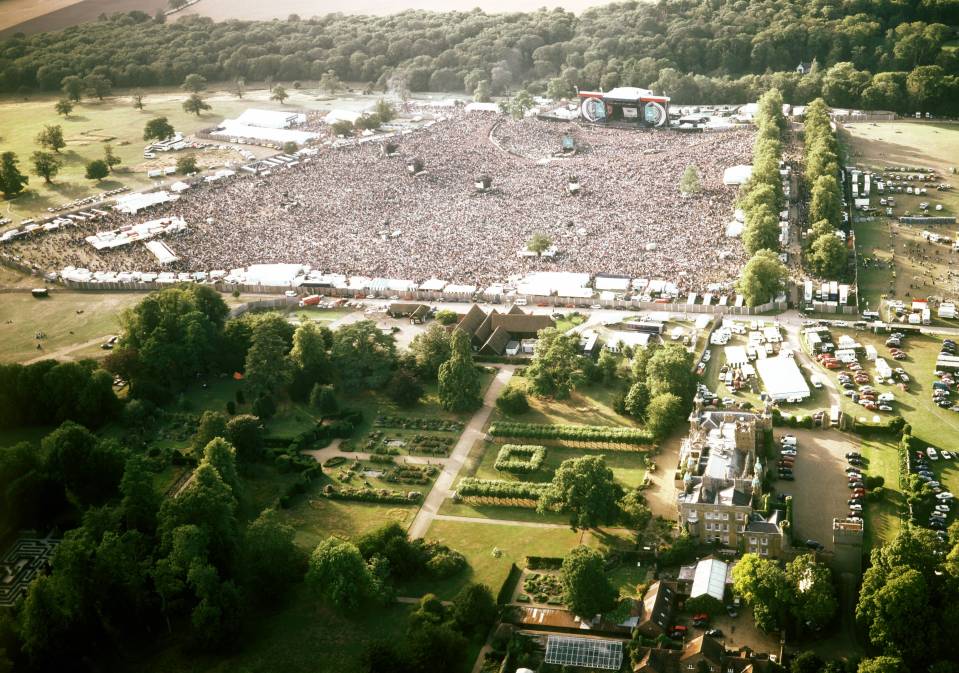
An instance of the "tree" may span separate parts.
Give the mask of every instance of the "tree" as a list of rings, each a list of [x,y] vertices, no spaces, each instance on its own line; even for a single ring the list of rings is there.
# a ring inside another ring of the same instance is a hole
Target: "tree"
[[[640,419],[644,418],[650,401],[649,389],[645,380],[638,380],[630,387],[625,399],[625,408],[629,415],[635,418]]]
[[[816,562],[814,555],[806,554],[797,557],[786,565],[786,576],[794,590],[794,600],[791,606],[791,611],[797,622],[814,628],[828,625],[838,610],[838,604],[829,568]]]
[[[507,385],[501,392],[496,401],[497,409],[506,414],[514,416],[526,413],[529,409],[529,405],[527,396],[525,392],[520,386],[514,385]]]
[[[617,596],[616,591],[609,581],[605,573],[603,556],[595,549],[580,545],[571,550],[562,563],[560,578],[564,592],[563,600],[570,611],[588,621],[596,615],[608,612],[615,606]]]
[[[439,399],[445,409],[457,412],[471,411],[481,404],[480,378],[473,360],[469,335],[461,329],[454,329],[450,341],[451,354],[448,360],[438,369]]]
[[[788,272],[776,253],[770,250],[761,250],[752,256],[745,266],[738,284],[738,289],[743,295],[747,305],[751,307],[762,304],[774,298],[788,277]]]
[[[839,279],[845,276],[847,268],[848,253],[845,244],[836,236],[826,235],[820,237],[812,244],[808,258],[811,269],[821,278],[832,279]]]
[[[197,172],[198,168],[196,158],[195,156],[183,156],[176,159],[176,172],[182,175],[189,175]]]
[[[462,589],[453,599],[451,608],[452,618],[461,632],[483,635],[492,625],[496,619],[498,611],[496,601],[489,587],[484,584],[471,583]]]
[[[424,394],[424,390],[422,386],[414,373],[404,368],[399,368],[394,372],[389,385],[389,394],[391,399],[399,406],[403,408],[410,408],[416,405]]]
[[[143,110],[145,106],[144,101],[144,95],[140,92],[133,93],[131,98],[133,107],[138,110]]]
[[[666,392],[655,396],[650,400],[646,410],[646,426],[654,437],[663,438],[681,421],[685,418],[682,399],[672,393]]]
[[[867,625],[870,641],[886,653],[900,656],[904,659],[926,660],[928,644],[916,639],[914,634],[928,628],[935,618],[931,611],[929,587],[926,578],[917,570],[897,565],[886,578],[885,585],[875,591],[871,582],[868,591],[865,582],[857,608],[857,618]]]
[[[524,118],[527,112],[535,106],[533,99],[529,92],[524,90],[516,94],[508,103],[508,113],[516,120],[520,120]]]
[[[207,79],[201,75],[195,73],[191,73],[185,77],[184,81],[181,88],[191,93],[196,94],[206,89],[207,85]]]
[[[566,399],[581,379],[578,336],[574,334],[561,334],[556,328],[547,328],[539,331],[537,347],[532,360],[525,372],[529,391],[538,396]]]
[[[810,651],[806,651],[795,656],[790,665],[789,673],[822,673],[824,665],[824,661],[814,652]]]
[[[552,246],[552,240],[544,234],[540,233],[534,233],[527,243],[526,249],[537,254],[537,255],[541,255]]]
[[[356,609],[371,596],[373,583],[369,568],[355,545],[331,536],[315,548],[310,557],[306,583],[322,598],[338,608],[350,610]]]
[[[79,102],[84,91],[83,82],[78,76],[71,75],[64,78],[61,82],[61,87],[64,94],[68,100],[75,102]]]
[[[42,131],[36,137],[36,142],[46,149],[50,149],[57,153],[66,146],[61,125],[45,125]]]
[[[447,309],[441,309],[435,315],[435,320],[442,325],[446,326],[454,324],[459,321],[459,316],[454,311]]]
[[[97,159],[87,163],[86,167],[85,176],[88,179],[100,181],[109,174],[109,168],[104,160]]]
[[[283,104],[289,96],[285,88],[281,85],[277,85],[272,89],[270,99],[277,101]]]
[[[615,482],[612,470],[607,466],[603,456],[583,456],[564,460],[556,471],[550,486],[540,498],[538,508],[541,512],[558,508],[570,514],[570,524],[575,527],[591,528],[602,523],[613,523],[618,513],[617,502],[622,495],[621,489]]]
[[[52,180],[59,172],[63,165],[63,161],[55,155],[49,152],[35,151],[32,155],[33,171],[36,176],[44,178],[45,182],[49,184]]]
[[[906,667],[902,658],[895,656],[879,656],[873,658],[863,659],[858,666],[857,673],[906,673],[909,669]]]
[[[228,486],[235,497],[239,500],[241,488],[240,482],[236,467],[236,452],[234,447],[220,435],[211,440],[203,449],[201,464],[208,464],[215,468],[223,481]]]
[[[242,414],[233,417],[227,422],[224,437],[235,449],[237,460],[243,462],[250,462],[259,457],[263,448],[263,425],[258,417],[248,414]]]
[[[246,533],[244,548],[246,551],[246,567],[249,588],[259,602],[272,602],[282,597],[289,588],[303,577],[306,567],[306,559],[294,541],[295,532],[292,526],[285,523],[274,510],[268,509],[263,511],[249,527]]]
[[[451,336],[438,322],[434,322],[425,330],[416,335],[412,341],[409,348],[414,357],[417,370],[424,379],[429,381],[436,380],[441,365],[450,359],[451,351]]]
[[[780,232],[778,217],[775,212],[763,205],[746,212],[745,217],[745,228],[743,234],[743,244],[748,254],[753,255],[762,250],[778,251],[780,246],[779,242]]]
[[[74,102],[67,98],[59,100],[55,105],[55,110],[58,115],[63,115],[66,119],[74,109]]]
[[[183,7],[187,4],[187,0],[169,0],[168,4],[171,8],[171,9],[175,10],[179,9]]]
[[[84,91],[89,94],[94,96],[101,101],[107,96],[112,93],[112,83],[108,78],[100,74],[92,73],[83,78]]]
[[[388,101],[382,98],[378,99],[374,107],[374,115],[383,123],[387,123],[393,120],[396,116],[396,111],[394,106]]]
[[[685,196],[691,196],[702,192],[702,186],[697,166],[691,164],[687,166],[680,180],[679,189],[681,194]]]
[[[342,88],[342,85],[339,78],[333,70],[327,70],[321,77],[319,83],[319,88],[331,95],[333,95]]]
[[[291,394],[294,398],[303,400],[307,398],[314,385],[328,383],[332,378],[333,373],[327,346],[332,340],[332,335],[328,328],[319,326],[312,322],[303,322],[294,333],[290,357],[294,370]]]
[[[143,136],[143,141],[148,141],[152,140],[163,141],[173,136],[175,133],[173,126],[168,122],[167,117],[157,117],[148,121],[145,126]]]
[[[488,80],[484,79],[478,82],[474,91],[473,98],[475,102],[490,102],[491,99],[490,84]]]
[[[574,90],[567,79],[563,77],[554,77],[548,81],[546,95],[553,100],[559,100],[568,98],[574,94]]]
[[[242,99],[245,93],[245,79],[239,77],[234,84],[234,94],[237,98]]]
[[[773,560],[762,558],[755,554],[748,553],[744,555],[740,561],[733,569],[733,587],[735,592],[744,598],[752,608],[756,624],[765,631],[772,631],[784,625],[791,596],[791,590],[785,574]]]
[[[348,120],[339,120],[331,124],[330,129],[333,136],[348,136],[352,135],[354,131],[354,124]]]
[[[122,163],[122,160],[114,154],[112,146],[109,144],[104,145],[104,160],[111,172],[113,171],[114,167]]]
[[[287,154],[293,154],[297,152],[299,148],[296,142],[292,141],[288,141],[283,144],[283,152]]]
[[[339,407],[332,386],[315,384],[310,395],[310,406],[317,410],[322,414],[329,414],[336,413]]]
[[[396,364],[396,347],[394,337],[390,334],[384,334],[373,321],[365,320],[341,327],[334,333],[331,354],[331,360],[338,385],[348,391],[382,388],[390,379]]]
[[[190,95],[182,105],[184,111],[188,113],[192,113],[198,116],[204,111],[211,109],[211,106],[202,99],[198,94],[195,93]]]
[[[133,454],[127,461],[119,489],[122,496],[120,506],[127,529],[138,530],[146,534],[152,534],[155,529],[157,515],[160,505],[160,498],[153,485],[153,478],[143,458],[138,454]]]
[[[693,356],[679,343],[669,343],[655,350],[646,363],[646,378],[651,397],[655,397],[664,393],[672,393],[684,401],[691,400],[694,380],[693,369]]]
[[[293,373],[292,364],[288,356],[289,346],[283,336],[287,323],[281,316],[274,314],[267,318],[259,321],[253,326],[251,345],[246,357],[244,372],[249,389],[256,395],[277,393],[292,381]]]
[[[124,471],[126,455],[124,451],[111,440],[100,441],[83,426],[67,421],[43,439],[41,445],[47,470],[64,485],[73,498],[84,506],[102,503],[115,494]]]
[[[809,214],[809,221],[814,222],[826,220],[834,227],[838,227],[842,219],[842,207],[839,186],[836,178],[832,175],[819,175],[812,186]]]

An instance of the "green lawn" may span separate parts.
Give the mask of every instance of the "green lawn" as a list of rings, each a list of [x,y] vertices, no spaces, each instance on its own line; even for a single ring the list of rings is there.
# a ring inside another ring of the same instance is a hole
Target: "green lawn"
[[[346,539],[352,539],[394,520],[405,528],[411,523],[418,510],[418,506],[406,506],[332,500],[321,496],[314,491],[296,500],[293,506],[286,510],[279,510],[286,521],[296,529],[296,543],[309,551],[332,535]]]
[[[540,556],[563,557],[571,549],[580,544],[598,547],[624,545],[627,541],[598,532],[551,528],[537,528],[492,524],[472,524],[461,522],[436,520],[425,537],[442,541],[467,556],[470,567],[466,572],[444,582],[412,583],[402,588],[407,595],[420,595],[430,590],[443,598],[451,597],[468,582],[480,582],[488,585],[496,595],[508,575],[511,563],[524,568],[526,556]],[[499,550],[499,556],[494,555],[494,549]]]
[[[48,299],[35,299],[28,293],[0,293],[0,361],[17,362],[45,355],[53,357],[61,351],[116,333],[119,329],[118,313],[138,303],[143,295],[135,293],[86,293],[59,291],[55,290]],[[34,337],[38,331],[46,332],[46,337],[39,342]],[[43,345],[42,351],[35,348],[38,343]],[[99,350],[99,342],[93,348]]]
[[[593,425],[608,425],[638,427],[638,423],[633,419],[617,414],[611,405],[618,392],[615,386],[587,385],[574,390],[567,400],[554,400],[529,396],[530,411],[521,415],[513,417],[494,410],[492,420],[505,419],[530,423],[559,424],[567,423]],[[522,377],[515,375],[509,385],[526,387],[526,383]]]
[[[365,608],[351,615],[344,615],[323,606],[313,598],[305,586],[298,586],[287,604],[278,610],[255,615],[248,618],[249,632],[239,639],[238,645],[226,651],[213,654],[203,654],[187,649],[181,640],[159,635],[152,651],[135,648],[136,658],[117,670],[136,670],[146,673],[275,673],[315,673],[320,670],[341,673],[362,673],[362,654],[372,642],[401,640],[406,632],[407,617],[413,606],[398,604]]]
[[[859,450],[867,461],[867,474],[871,476],[882,476],[885,482],[883,499],[879,502],[867,502],[865,510],[865,551],[893,539],[901,527],[900,507],[905,499],[899,485],[899,470],[898,449],[895,444],[876,440],[862,440]]]
[[[586,316],[577,312],[571,312],[556,320],[556,329],[562,333],[564,333],[581,324],[586,321]]]

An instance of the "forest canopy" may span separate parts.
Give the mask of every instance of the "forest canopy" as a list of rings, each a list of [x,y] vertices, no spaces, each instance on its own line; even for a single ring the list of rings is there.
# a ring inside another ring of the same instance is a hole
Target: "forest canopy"
[[[376,87],[473,93],[481,81],[494,96],[525,87],[533,91],[570,91],[572,87],[644,86],[672,96],[675,102],[741,102],[754,99],[767,88],[779,88],[787,102],[802,103],[823,95],[830,104],[881,107],[920,105],[927,110],[944,112],[958,104],[959,49],[954,48],[955,29],[948,26],[959,13],[958,0],[849,0],[665,1],[654,3],[627,2],[594,8],[578,16],[560,9],[504,14],[410,11],[388,16],[328,15],[304,20],[294,16],[283,22],[228,21],[220,23],[190,15],[164,24],[141,12],[116,14],[58,32],[12,37],[0,42],[0,92],[58,91],[65,76],[103,75],[116,87],[174,86],[195,72],[210,82],[319,80],[332,71],[340,80]],[[813,76],[796,73],[798,64],[815,64]]]

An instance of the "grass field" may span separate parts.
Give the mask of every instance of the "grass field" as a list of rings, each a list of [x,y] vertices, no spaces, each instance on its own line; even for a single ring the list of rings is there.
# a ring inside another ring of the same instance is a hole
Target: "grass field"
[[[118,314],[125,309],[132,307],[142,299],[143,295],[134,293],[86,293],[53,291],[48,299],[35,299],[28,292],[0,293],[0,361],[18,362],[42,356],[63,359],[75,355],[69,349],[116,333],[119,327]],[[38,331],[46,332],[46,337],[39,342],[34,338]],[[99,351],[99,342],[92,345],[93,350],[105,355],[106,351]],[[43,350],[36,349],[37,343],[42,343]]]
[[[525,567],[525,556],[539,556],[562,557],[571,549],[580,544],[596,547],[615,547],[628,543],[624,540],[595,531],[577,531],[555,528],[537,528],[507,525],[470,523],[436,520],[425,537],[442,541],[466,556],[470,567],[466,572],[444,582],[423,584],[412,583],[402,588],[409,595],[420,595],[430,590],[443,598],[451,597],[468,582],[480,582],[488,585],[495,595],[507,578],[511,565],[515,563],[519,567]],[[498,556],[494,554],[494,550],[500,551]]]
[[[884,480],[884,498],[879,502],[866,502],[865,551],[892,540],[901,528],[900,507],[905,499],[899,485],[899,468],[898,449],[895,444],[876,440],[863,440],[858,450],[862,453],[867,462],[867,473],[871,476],[882,476]]]
[[[67,118],[59,117],[53,109],[58,97],[40,96],[26,100],[5,98],[0,103],[0,141],[4,149],[15,152],[19,156],[21,172],[31,174],[28,188],[16,199],[0,202],[0,216],[18,218],[46,215],[46,208],[121,186],[137,189],[154,184],[146,175],[147,170],[171,165],[187,152],[160,154],[157,159],[145,160],[142,155],[145,143],[142,139],[144,124],[153,117],[166,116],[176,130],[189,134],[214,124],[226,117],[235,116],[250,107],[280,109],[280,104],[270,101],[267,90],[250,90],[241,101],[226,91],[209,91],[203,96],[213,109],[197,117],[181,110],[185,94],[179,91],[151,91],[144,96],[145,110],[133,109],[130,95],[120,95],[100,101],[84,99]],[[67,145],[60,153],[65,166],[50,185],[32,174],[30,158],[33,151],[40,149],[35,141],[36,135],[47,124],[61,124]],[[98,184],[84,176],[86,162],[103,157],[103,146],[109,142],[122,162],[115,173]],[[284,108],[289,109],[329,107],[328,103],[317,102],[315,93],[291,90],[291,96]],[[241,161],[242,157],[235,151],[200,152],[197,156],[200,166],[222,165],[226,161]]]
[[[857,248],[861,261],[871,260],[867,266],[860,265],[860,292],[870,309],[876,310],[883,295],[895,298],[937,296],[957,297],[959,284],[947,274],[959,259],[947,246],[925,242],[920,236],[923,226],[900,224],[883,215],[856,223]],[[953,184],[954,190],[941,192],[929,188],[929,195],[917,196],[897,192],[894,216],[898,217],[906,211],[917,212],[920,201],[944,205],[940,215],[956,215],[959,211],[959,185],[951,171],[959,162],[959,125],[904,121],[846,124],[841,136],[849,151],[850,163],[875,170],[896,166],[933,168],[941,178],[931,183],[945,182]],[[936,233],[954,235],[954,231],[944,226],[929,226]],[[919,243],[920,254],[906,248]],[[873,195],[873,205],[879,206],[879,195]]]
[[[587,385],[574,390],[568,399],[560,400],[541,398],[529,395],[530,410],[520,416],[509,417],[494,409],[492,420],[502,419],[515,420],[530,423],[569,423],[593,425],[640,426],[635,420],[618,414],[611,405],[617,393],[615,386]],[[515,376],[509,385],[525,388],[526,382],[520,376]]]
[[[146,673],[166,673],[172,671],[180,673],[314,673],[318,671],[335,671],[339,673],[362,673],[362,654],[371,643],[384,640],[391,641],[402,639],[406,631],[407,617],[413,606],[398,604],[365,609],[346,615],[322,606],[303,585],[294,588],[294,595],[279,610],[252,615],[247,621],[251,631],[239,639],[239,645],[225,652],[202,654],[187,649],[182,641],[162,637],[145,649],[131,648],[131,662],[117,670],[136,670]]]

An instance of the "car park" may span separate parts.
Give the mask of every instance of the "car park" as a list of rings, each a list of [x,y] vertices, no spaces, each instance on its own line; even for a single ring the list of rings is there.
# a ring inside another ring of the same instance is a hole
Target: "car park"
[[[932,447],[928,447],[926,450],[926,453],[930,460],[936,461],[939,458],[936,449]]]

